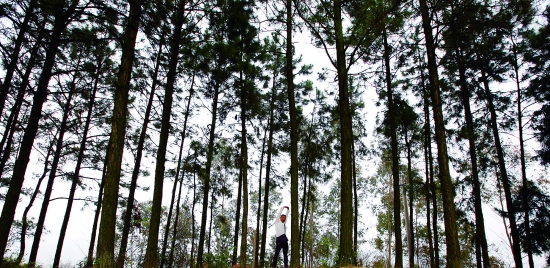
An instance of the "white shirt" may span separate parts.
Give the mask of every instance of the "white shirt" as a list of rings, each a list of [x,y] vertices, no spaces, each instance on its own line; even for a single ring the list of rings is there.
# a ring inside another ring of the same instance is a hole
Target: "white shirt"
[[[284,224],[280,219],[284,207],[283,206],[280,210],[278,217],[275,219],[274,226],[275,224],[276,237],[278,237],[284,234],[286,234],[286,219]]]

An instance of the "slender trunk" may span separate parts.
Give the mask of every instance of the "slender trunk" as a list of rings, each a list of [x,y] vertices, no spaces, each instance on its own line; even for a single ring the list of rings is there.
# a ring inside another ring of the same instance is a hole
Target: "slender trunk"
[[[125,135],[126,133],[126,119],[128,111],[128,104],[131,76],[135,53],[135,44],[141,16],[143,0],[128,0],[129,6],[129,12],[126,28],[122,38],[122,49],[121,62],[115,87],[112,123],[108,150],[110,154],[106,172],[104,190],[104,201],[103,208],[101,212],[101,221],[99,229],[99,233],[96,259],[98,268],[108,268],[115,267],[115,260],[114,256],[115,244],[116,214],[118,206],[118,193],[120,178]]]
[[[48,87],[59,46],[62,32],[66,28],[69,18],[73,13],[78,4],[78,0],[73,0],[70,6],[65,10],[63,6],[64,2],[61,2],[61,6],[55,9],[55,17],[53,29],[50,35],[50,41],[46,50],[46,55],[42,70],[34,96],[33,104],[31,110],[21,143],[18,156],[15,162],[12,177],[10,181],[10,185],[4,200],[4,204],[0,218],[0,255],[4,256],[10,231],[14,218],[30,156],[34,142],[38,129],[39,122],[42,115],[42,107],[47,98],[48,92]]]
[[[432,101],[435,125],[435,133],[438,152],[438,159],[439,175],[441,186],[441,194],[443,201],[443,205],[447,254],[447,267],[452,268],[458,268],[462,267],[462,262],[460,254],[460,246],[458,240],[458,231],[455,204],[454,203],[454,186],[450,176],[449,163],[446,140],[445,123],[443,116],[443,110],[440,92],[434,40],[431,25],[429,13],[426,0],[419,0],[426,46],[428,62],[430,93]]]
[[[212,229],[214,209],[215,204],[214,199],[214,191],[211,191],[210,215],[209,226],[208,237],[207,244],[208,242],[207,252],[210,256],[211,241]]]
[[[333,1],[334,9],[334,17],[336,53],[337,70],[338,76],[339,100],[338,102],[340,119],[341,145],[341,191],[340,195],[341,207],[340,237],[339,264],[345,266],[352,264],[356,253],[353,249],[352,227],[353,221],[345,219],[352,219],[353,215],[352,184],[352,150],[351,145],[353,141],[352,128],[352,112],[350,108],[350,99],[348,89],[348,75],[342,25],[342,14],[341,6],[342,4],[340,0]]]
[[[170,47],[170,58],[168,68],[167,79],[165,87],[165,94],[164,98],[159,141],[159,145],[157,153],[155,173],[155,180],[153,198],[152,211],[149,230],[149,234],[145,259],[144,263],[144,267],[149,268],[156,268],[158,265],[158,241],[162,208],[162,197],[166,157],[170,127],[171,115],[175,83],[177,79],[177,72],[178,58],[180,50],[180,45],[182,33],[182,27],[186,0],[179,0],[177,12],[175,15],[175,26],[173,34],[171,38]],[[169,225],[170,219],[167,220]]]
[[[410,260],[411,262],[410,255],[412,255],[412,237],[411,233],[412,233],[410,220],[409,213],[409,208],[407,200],[407,190],[404,186],[403,189],[403,201],[402,199],[403,204],[403,208],[405,223],[405,228],[407,235],[407,246],[409,258],[409,265],[411,265]],[[409,267],[413,267],[415,266],[411,266]]]
[[[461,95],[464,108],[465,117],[471,162],[471,173],[473,185],[474,199],[474,208],[476,224],[476,233],[475,237],[476,243],[476,257],[477,267],[482,267],[487,268],[490,266],[487,242],[485,231],[484,221],[482,209],[481,190],[481,186],[478,173],[477,159],[476,146],[475,142],[476,138],[471,109],[470,104],[470,94],[466,79],[466,71],[462,63],[462,57],[461,52],[457,47],[456,52],[456,60],[458,65]]]
[[[425,187],[426,195],[426,211],[427,231],[429,247],[430,263],[430,268],[435,268],[435,258],[433,240],[431,222],[431,206],[430,202],[431,198],[435,199],[435,197],[431,191],[430,176],[431,172],[430,171],[430,149],[431,145],[430,138],[431,133],[430,129],[429,112],[428,101],[425,93],[423,93],[423,103],[425,120],[424,131],[424,151],[425,169],[426,183]],[[423,92],[425,91],[425,80],[424,73],[425,72],[421,71]]]
[[[393,200],[394,206],[393,211],[395,238],[395,267],[399,268],[403,267],[403,255],[402,242],[401,225],[400,204],[401,200],[400,191],[399,166],[399,161],[397,141],[396,125],[394,111],[395,109],[393,101],[393,91],[391,83],[390,56],[389,57],[390,49],[387,40],[387,33],[385,27],[383,31],[385,68],[387,96],[388,114],[388,118],[390,126],[390,136],[391,150],[392,166],[393,188]]]
[[[313,202],[311,199],[312,194],[311,191],[312,186],[311,176],[308,176],[308,185],[307,183],[308,190],[307,194],[308,198],[308,202],[306,204],[305,214],[304,218],[304,222],[310,222],[309,226],[309,230],[312,230],[311,221],[311,217],[308,216],[312,213],[311,211],[311,207],[313,207]],[[305,223],[304,223],[304,227],[302,239],[302,252],[306,252],[306,238],[305,236],[306,232]],[[305,254],[302,256],[303,262],[305,262],[306,258]],[[311,244],[312,246],[311,240],[309,246],[311,249]]]
[[[206,168],[205,174],[203,175],[204,183],[204,191],[203,195],[202,211],[201,226],[199,240],[197,259],[197,268],[203,268],[203,257],[206,227],[208,206],[208,199],[210,188],[210,180],[211,168],[214,152],[214,145],[215,135],[217,116],[218,104],[219,90],[220,84],[216,82],[214,89],[212,108],[212,113],[209,136],[209,142],[207,151]]]
[[[194,172],[193,175],[193,200],[191,213],[192,229],[191,248],[191,267],[197,267],[194,264],[195,241],[196,234],[195,229],[195,217],[194,211],[196,203],[196,172]]]
[[[499,202],[501,206],[500,207],[501,211],[505,211],[504,205],[504,201],[502,197],[502,190],[501,181],[497,171],[495,171],[497,179],[497,187],[499,194]],[[503,225],[504,225],[505,232],[509,245],[510,248],[513,254],[513,245],[511,236],[509,232],[507,223],[506,222],[506,217],[504,216],[502,216]]]
[[[232,265],[236,265],[237,263],[238,242],[240,226],[239,227],[240,217],[241,206],[242,192],[242,167],[240,167],[238,177],[239,180],[238,185],[237,206],[235,220],[235,230],[233,239],[233,248]]]
[[[414,205],[413,207],[414,193],[413,191],[414,187],[414,183],[411,177],[412,171],[411,150],[411,146],[410,141],[408,137],[408,131],[409,130],[405,129],[405,135],[404,135],[407,151],[407,180],[409,191],[409,200],[408,198],[409,205],[408,210],[409,208],[409,231],[408,236],[410,236],[409,241],[409,267],[414,267],[414,254],[415,250],[414,237],[414,230],[413,217],[414,219],[413,211]]]
[[[176,171],[176,181],[179,177],[179,174],[182,169],[181,165],[182,157],[182,153],[184,142],[186,136],[187,124],[189,116],[191,100],[192,100],[194,92],[194,73],[187,101],[186,110],[184,118],[184,127],[181,133],[181,139],[180,150],[178,158],[178,165]],[[173,256],[176,236],[177,232],[176,233],[178,223],[180,208],[181,191],[183,179],[185,172],[184,172],[180,180],[180,184],[177,203],[176,208],[176,217],[174,223],[172,239],[170,254],[168,265],[169,268],[173,267],[172,266]],[[161,267],[163,267],[164,257],[167,245],[163,244],[163,251],[161,261]],[[168,237],[167,233],[168,233],[170,228],[169,224],[167,223],[165,236],[163,241],[167,241]],[[169,216],[168,222],[171,220]],[[173,210],[171,206],[170,211]]]
[[[72,175],[72,182],[66,209],[64,218],[60,232],[55,256],[53,264],[53,268],[57,268],[59,264],[65,236],[68,225],[72,207],[76,190],[79,181],[79,176],[82,164],[84,160],[84,155],[86,148],[86,144],[89,130],[93,113],[93,109],[95,104],[95,99],[98,88],[99,82],[99,76],[102,69],[103,55],[98,58],[100,62],[97,67],[96,76],[94,80],[94,84],[88,105],[87,114],[85,125],[83,131],[83,135],[80,146],[77,158],[77,161],[74,172]]]
[[[57,139],[55,152],[54,155],[46,189],[44,195],[42,206],[36,228],[29,258],[29,263],[36,263],[37,254],[46,217],[54,182],[56,178],[58,168],[61,157],[61,153],[63,149],[63,143],[64,135],[66,131],[69,112],[71,109],[71,103],[73,95],[75,91],[75,82],[76,78],[75,76],[70,85],[70,91],[65,104],[62,120],[59,130],[59,135]]]
[[[286,0],[286,29],[287,33],[286,46],[286,67],[287,93],[289,108],[290,130],[290,157],[291,161],[290,168],[290,184],[291,204],[290,208],[291,220],[291,241],[290,268],[298,268],[300,264],[300,242],[298,206],[299,200],[298,153],[298,118],[295,101],[294,79],[293,68],[293,51],[292,36],[293,30],[292,17],[292,0]]]
[[[358,265],[357,261],[358,243],[358,203],[359,201],[357,191],[357,183],[356,162],[356,155],[354,142],[352,142],[353,162],[353,187],[354,203],[353,201],[354,207],[354,231],[353,248],[355,253],[354,256],[354,265],[356,266]]]
[[[28,225],[27,216],[29,211],[32,207],[35,200],[40,191],[40,187],[43,180],[46,176],[47,172],[49,171],[50,159],[49,159],[52,153],[55,139],[52,139],[49,144],[47,154],[45,158],[44,165],[43,173],[39,178],[37,184],[33,193],[31,197],[28,205],[25,209],[22,218],[22,223],[20,239],[20,246],[19,253],[17,259],[17,263],[21,262],[24,256],[25,248],[26,236]]]
[[[264,131],[264,135],[262,144],[262,148],[260,162],[260,172],[258,180],[258,204],[257,208],[256,227],[255,235],[254,254],[254,268],[259,268],[259,263],[258,259],[259,255],[259,246],[260,242],[259,231],[260,225],[261,203],[261,189],[263,160],[264,160],[267,131],[269,129],[266,127]]]
[[[103,199],[103,191],[105,183],[106,169],[106,164],[105,164],[103,168],[101,181],[100,183],[96,208],[92,229],[87,259],[85,267],[89,268],[93,267],[94,257],[93,259],[95,246],[96,234],[102,205]],[[105,155],[105,159],[104,163],[107,163],[109,158],[108,150]],[[109,148],[109,146],[106,147]]]
[[[179,222],[179,218],[181,207],[180,209],[181,194],[183,183],[183,179],[185,176],[185,171],[184,169],[181,178],[178,176],[180,175],[176,176],[176,178],[180,178],[179,180],[178,199],[177,198],[176,210],[173,229],[172,234],[172,239],[170,248],[170,252],[168,260],[168,268],[171,268],[173,263],[176,239],[177,237],[177,229]],[[177,173],[179,173],[180,168],[178,166],[178,169]],[[182,134],[183,137],[186,134]],[[188,158],[189,156],[189,151],[188,153]],[[181,159],[178,161],[181,162]]]
[[[271,94],[270,107],[269,114],[270,112],[269,125],[269,135],[267,145],[267,151],[266,170],[264,190],[263,214],[262,225],[262,234],[260,254],[260,266],[265,268],[265,254],[266,250],[267,230],[267,216],[269,212],[269,201],[270,175],[272,159],[273,140],[274,118],[275,120],[274,112],[275,106],[276,84],[276,79],[274,79]],[[278,77],[277,67],[274,71],[274,78]],[[279,60],[278,54],[276,52],[275,62],[277,63]]]
[[[30,0],[26,10],[24,18],[21,24],[18,25],[19,31],[16,39],[13,45],[13,49],[9,57],[9,62],[7,65],[3,83],[0,92],[0,115],[3,115],[6,100],[11,86],[11,82],[16,69],[19,57],[20,52],[27,32],[29,27],[30,20],[34,13],[34,10],[37,5],[38,0]],[[28,66],[32,66],[34,64],[29,63]],[[37,43],[41,42],[38,39]]]
[[[498,164],[506,201],[511,232],[514,259],[516,268],[523,268],[519,236],[519,232],[517,228],[515,208],[512,203],[511,185],[508,177],[504,158],[504,154],[499,135],[497,121],[497,117],[493,101],[492,94],[489,88],[488,79],[484,71],[482,69],[481,73],[489,110],[490,114],[491,126],[495,143],[495,147],[498,157]]]
[[[387,253],[386,268],[391,268],[392,245],[391,240],[392,242],[392,220],[391,205],[392,187],[393,183],[392,182],[392,176],[390,176],[388,180],[388,199],[387,204],[388,202],[387,211],[387,228],[388,232],[387,247],[388,252]]]
[[[133,212],[135,196],[135,191],[137,187],[137,181],[140,171],[142,158],[146,136],[154,99],[155,94],[158,83],[158,75],[161,63],[163,49],[165,42],[164,36],[162,34],[157,55],[150,93],[145,113],[143,119],[143,123],[136,150],[135,161],[130,184],[126,207],[126,212],[124,216],[124,220],[119,251],[116,263],[117,268],[123,268],[126,258],[126,252],[129,234],[131,227],[131,221]]]
[[[515,75],[515,79],[517,91],[517,111],[519,136],[520,150],[520,158],[522,178],[522,184],[524,196],[523,197],[523,205],[525,212],[524,211],[525,239],[524,243],[525,245],[525,250],[528,256],[528,262],[530,268],[534,268],[534,264],[532,248],[532,242],[530,227],[529,203],[527,199],[528,184],[526,172],[526,164],[525,155],[523,134],[522,111],[522,92],[520,84],[520,77],[519,70],[518,59],[515,41],[514,41],[512,37],[513,47],[513,64]]]
[[[247,241],[248,233],[247,235],[248,227],[248,176],[247,178],[248,170],[248,164],[247,135],[246,124],[247,98],[249,94],[244,85],[243,74],[242,69],[240,74],[241,90],[241,158],[243,195],[243,211],[241,238],[240,260],[240,264],[242,267],[246,267],[247,255],[246,256]]]
[[[428,153],[429,167],[430,191],[432,199],[432,208],[433,206],[432,221],[433,231],[435,267],[440,267],[439,244],[438,218],[437,193],[436,185],[434,177],[434,170],[432,148],[431,146],[432,142],[432,138],[430,128],[430,117],[429,108],[427,108],[428,113],[426,114],[426,118],[428,133],[427,138],[428,142]],[[430,104],[426,93],[424,97],[426,105]]]
[[[309,159],[310,155],[309,153],[306,153],[305,159],[303,164],[305,168],[304,167],[303,174],[303,188],[301,209],[299,227],[300,232],[301,248],[303,249],[305,246],[305,236],[306,230],[305,225],[307,210],[307,205],[309,202],[309,198],[307,194],[310,163]],[[309,152],[310,146],[309,148],[312,133],[313,121],[315,112],[315,108],[313,109],[311,123],[308,129],[307,139],[304,151]],[[302,254],[301,259],[300,265],[302,266],[305,258],[305,254]]]

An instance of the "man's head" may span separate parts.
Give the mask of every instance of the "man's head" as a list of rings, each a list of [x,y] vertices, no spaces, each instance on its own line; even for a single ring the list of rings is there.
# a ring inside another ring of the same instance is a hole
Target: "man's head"
[[[286,215],[282,214],[280,217],[281,222],[285,223],[286,219]]]

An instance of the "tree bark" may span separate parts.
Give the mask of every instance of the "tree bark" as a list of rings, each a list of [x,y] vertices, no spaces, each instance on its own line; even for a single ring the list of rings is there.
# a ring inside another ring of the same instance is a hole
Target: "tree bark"
[[[94,252],[97,228],[99,221],[100,214],[103,200],[103,191],[105,182],[106,170],[106,164],[105,164],[103,168],[101,181],[98,193],[98,197],[97,201],[96,210],[92,227],[92,232],[89,245],[88,254],[85,267],[89,268],[93,267],[94,257],[93,259]],[[109,152],[107,151],[105,155],[105,161],[103,162],[107,163],[109,158]],[[111,146],[107,146],[108,149]]]
[[[356,253],[353,249],[353,239],[352,235],[353,229],[352,178],[352,150],[351,145],[353,141],[352,130],[352,112],[351,114],[348,86],[348,75],[342,26],[341,0],[333,0],[335,34],[337,71],[339,94],[339,101],[338,101],[340,120],[341,144],[341,192],[340,196],[341,208],[340,240],[339,261],[339,266],[346,266],[353,263],[354,257]]]
[[[525,235],[525,250],[528,256],[528,262],[530,268],[534,268],[534,262],[533,258],[530,225],[530,217],[529,213],[530,209],[526,194],[528,190],[528,184],[526,172],[526,165],[524,145],[523,130],[523,125],[522,121],[523,113],[521,104],[522,102],[522,92],[520,84],[519,66],[518,63],[517,48],[515,42],[512,37],[513,47],[513,66],[515,74],[515,79],[517,91],[517,109],[518,125],[520,149],[520,157],[522,180],[523,194],[524,192],[523,201],[523,206],[525,211],[524,215]]]
[[[477,157],[475,141],[476,139],[475,132],[470,104],[470,94],[466,79],[466,71],[462,63],[462,57],[460,49],[456,48],[456,61],[458,65],[459,71],[460,88],[464,109],[469,145],[470,156],[474,198],[474,208],[476,224],[476,233],[475,237],[476,243],[476,257],[477,267],[482,267],[487,268],[490,266],[483,214],[482,209],[481,190],[481,186],[478,173]]]
[[[203,176],[204,182],[204,186],[202,210],[201,227],[200,231],[199,240],[197,259],[197,268],[203,268],[204,263],[203,257],[206,227],[208,206],[208,199],[210,188],[210,180],[211,168],[214,151],[214,145],[217,116],[218,105],[219,89],[220,86],[217,81],[214,87],[214,97],[212,105],[212,116],[211,120],[209,138],[209,142],[207,151],[206,168],[205,174]]]
[[[261,185],[262,177],[263,163],[265,152],[266,139],[268,128],[267,126],[264,131],[264,136],[262,144],[262,148],[260,160],[260,173],[258,179],[258,202],[256,222],[255,240],[254,249],[254,268],[259,268],[259,262],[258,260],[260,239],[259,234],[260,223],[261,205]]]
[[[270,115],[269,122],[269,135],[267,145],[267,151],[266,170],[264,192],[263,212],[262,227],[262,234],[260,254],[260,266],[265,268],[265,258],[267,234],[267,225],[269,209],[269,196],[271,163],[272,163],[273,142],[274,122],[275,116],[274,116],[276,88],[276,77],[278,77],[277,67],[274,70],[274,78],[271,93],[270,109],[269,111]],[[278,54],[276,53],[276,57],[275,62],[278,63],[279,59]]]
[[[408,235],[411,238],[408,238],[409,244],[409,267],[415,267],[414,260],[415,245],[414,242],[414,226],[413,221],[414,217],[413,212],[414,205],[413,207],[414,193],[413,191],[414,187],[414,183],[411,176],[412,172],[411,149],[411,145],[410,141],[408,137],[408,130],[405,126],[405,133],[404,137],[407,150],[407,180],[409,191],[409,200],[408,198],[409,206],[408,204],[409,214],[408,216],[409,218],[408,222],[409,226],[409,231]],[[404,195],[405,201],[407,199]]]
[[[165,87],[165,92],[161,123],[161,129],[157,154],[155,174],[155,181],[153,197],[152,212],[150,223],[148,242],[144,264],[145,268],[156,268],[158,265],[158,240],[162,207],[162,195],[163,187],[167,145],[168,141],[174,90],[174,85],[177,78],[177,68],[182,32],[182,27],[186,0],[180,0],[178,6],[175,16],[175,26],[170,43],[170,58],[168,67],[167,80]]]
[[[131,221],[133,212],[135,196],[135,191],[137,187],[137,180],[139,175],[144,147],[148,125],[150,121],[150,116],[157,85],[159,83],[158,76],[163,51],[163,47],[165,42],[164,35],[162,35],[159,46],[159,50],[157,56],[149,97],[145,113],[143,119],[143,123],[136,150],[135,161],[130,184],[126,207],[126,212],[124,216],[124,220],[119,251],[116,263],[117,268],[123,268],[126,258],[126,252],[128,239],[131,227]]]
[[[429,105],[426,92],[425,85],[425,78],[424,73],[421,69],[422,89],[425,125],[424,126],[424,153],[425,165],[426,187],[426,211],[427,231],[429,247],[430,263],[430,268],[435,268],[435,253],[433,237],[432,232],[432,223],[430,218],[432,214],[430,210],[431,210],[431,205],[430,200],[435,200],[435,196],[431,189],[432,184],[431,183],[432,174],[431,163],[431,132],[429,116]]]
[[[235,230],[234,235],[233,248],[232,265],[236,265],[237,263],[238,242],[240,226],[239,227],[241,209],[242,189],[242,167],[239,168],[238,180],[239,178],[238,187],[237,206],[235,220]]]
[[[481,70],[482,78],[490,114],[490,121],[495,143],[495,148],[497,152],[498,160],[498,164],[506,201],[511,232],[514,260],[516,268],[523,268],[521,253],[521,250],[518,230],[515,216],[516,212],[512,202],[511,185],[508,177],[504,158],[504,154],[499,135],[497,121],[497,116],[494,105],[492,94],[489,87],[488,79],[484,70]]]
[[[458,233],[456,213],[454,201],[454,186],[450,176],[449,163],[446,140],[445,125],[443,114],[442,102],[440,94],[439,81],[435,51],[435,47],[428,8],[425,0],[419,0],[426,45],[428,64],[430,96],[431,94],[435,125],[435,132],[438,154],[439,176],[441,184],[441,194],[443,201],[443,206],[445,227],[447,254],[447,267],[452,268],[458,268],[462,267],[462,261],[460,255],[460,248],[458,240]]]
[[[192,79],[192,83],[190,88],[189,95],[187,101],[186,110],[184,118],[184,127],[181,134],[182,139],[180,149],[178,160],[178,164],[176,172],[176,180],[179,178],[179,174],[182,169],[181,164],[182,157],[182,153],[184,142],[187,132],[187,124],[189,116],[190,110],[190,106],[194,93],[194,74]],[[174,223],[172,239],[170,254],[169,258],[168,267],[171,268],[173,259],[173,250],[174,252],[176,234],[179,217],[180,207],[181,191],[183,180],[185,173],[184,171],[180,180],[180,184],[177,203],[176,208],[176,217]],[[161,260],[161,267],[163,267],[164,253],[165,255],[166,245],[163,245],[163,256]],[[166,231],[167,234],[170,226],[167,222]],[[167,241],[168,236],[165,233],[164,241]],[[171,206],[170,211],[173,210]]]
[[[119,186],[125,135],[126,133],[126,118],[128,111],[128,104],[130,84],[132,69],[135,53],[135,43],[141,16],[143,0],[128,0],[130,11],[128,16],[127,25],[123,36],[121,62],[115,87],[113,115],[112,116],[112,125],[108,150],[110,154],[105,177],[103,208],[101,212],[101,223],[99,229],[99,233],[96,259],[98,268],[110,268],[115,267],[115,261],[114,257],[115,243],[116,215],[118,204],[118,190]]]
[[[395,109],[393,101],[393,95],[391,81],[390,59],[389,52],[390,48],[387,42],[387,32],[385,26],[383,31],[384,51],[384,55],[386,79],[388,114],[388,118],[390,126],[390,136],[391,150],[392,166],[393,188],[393,200],[394,206],[393,211],[393,215],[395,238],[395,266],[393,267],[399,268],[403,267],[403,253],[402,244],[401,223],[400,206],[401,202],[400,189],[399,166],[399,161],[397,139],[397,130],[395,119]]]
[[[298,154],[298,130],[297,113],[295,101],[294,79],[293,68],[293,52],[292,35],[293,31],[292,12],[292,0],[286,0],[286,30],[287,34],[286,43],[286,64],[287,92],[289,108],[290,130],[290,156],[291,160],[290,169],[290,179],[291,183],[290,187],[291,201],[290,209],[291,219],[291,237],[290,268],[298,268],[300,264],[300,237],[298,208],[299,200]]]

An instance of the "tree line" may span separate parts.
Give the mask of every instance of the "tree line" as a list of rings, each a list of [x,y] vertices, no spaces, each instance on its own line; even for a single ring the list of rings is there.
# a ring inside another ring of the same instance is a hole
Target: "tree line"
[[[418,0],[316,1],[173,0],[16,0],[0,2],[2,73],[0,95],[0,165],[2,212],[0,218],[1,267],[36,266],[45,231],[60,229],[52,267],[62,267],[64,244],[74,206],[86,207],[94,212],[87,256],[77,266],[82,267],[226,267],[230,265],[269,267],[273,241],[267,235],[276,208],[287,193],[290,197],[290,266],[455,267],[535,267],[535,256],[543,256],[550,265],[550,199],[545,167],[550,163],[549,9],[548,3],[528,0]],[[503,222],[511,259],[501,258],[490,245],[483,210],[492,205]],[[315,75],[311,59],[297,54],[294,44],[306,37],[330,62]],[[46,226],[48,210],[64,210],[61,226]],[[366,214],[376,216],[376,237],[366,242]],[[41,201],[38,218],[33,217],[31,208]],[[367,92],[376,97],[374,107],[368,105]],[[367,120],[367,113],[377,113],[375,122]]]

